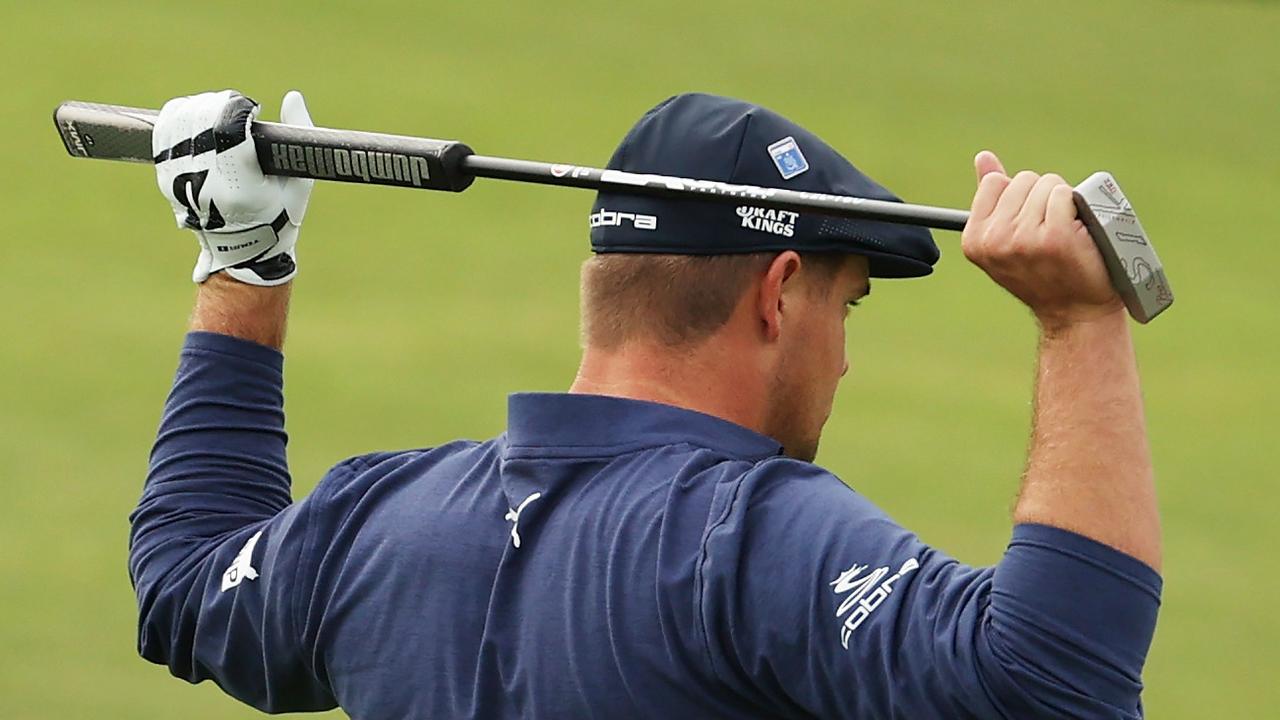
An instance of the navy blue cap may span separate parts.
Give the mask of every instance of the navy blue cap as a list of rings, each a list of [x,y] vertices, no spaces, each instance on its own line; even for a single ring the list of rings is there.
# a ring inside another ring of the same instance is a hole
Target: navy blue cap
[[[627,134],[607,164],[609,169],[850,196],[900,202],[900,198],[859,171],[849,161],[811,132],[769,109],[735,99],[700,93],[689,93],[670,97],[645,114]],[[598,253],[659,253],[702,255],[794,250],[803,252],[836,251],[867,256],[872,277],[915,277],[929,274],[940,255],[929,231],[920,227],[753,207],[747,198],[740,205],[691,199],[634,195],[613,191],[600,191],[590,217],[592,250]]]

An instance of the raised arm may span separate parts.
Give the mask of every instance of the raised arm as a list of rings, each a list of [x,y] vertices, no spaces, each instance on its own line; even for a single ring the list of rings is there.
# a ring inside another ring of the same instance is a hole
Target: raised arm
[[[1022,172],[1009,179],[996,156],[985,151],[974,160],[980,181],[963,241],[965,255],[1034,311],[1041,329],[1033,437],[1014,521],[1068,529],[1122,551],[1159,570],[1161,562],[1160,526],[1135,356],[1123,305],[1112,287],[1099,255],[1076,213],[1071,188],[1060,176]]]
[[[762,463],[747,475],[706,537],[698,593],[707,655],[719,680],[751,701],[793,716],[861,718],[1141,718],[1142,669],[1153,636],[1161,591],[1159,525],[1134,355],[1123,306],[1112,289],[1097,251],[1076,215],[1070,188],[1059,176],[1021,173],[1009,179],[993,154],[983,153],[976,160],[980,180],[963,243],[966,255],[1032,309],[1042,330],[1033,437],[1010,544],[995,568],[968,568],[928,545],[824,470],[781,458]]]
[[[160,188],[172,205],[179,225],[197,232],[202,250],[192,278],[200,284],[191,326],[159,428],[142,497],[131,517],[129,569],[139,602],[139,653],[192,683],[213,678],[228,693],[262,710],[273,711],[330,709],[335,701],[300,640],[305,618],[303,589],[311,572],[304,546],[314,527],[315,507],[292,503],[285,449],[282,346],[292,277],[297,272],[292,252],[310,187],[263,177],[246,134],[257,105],[229,91],[177,99],[165,105],[153,134]],[[295,122],[309,122],[299,94],[287,96],[284,113]]]

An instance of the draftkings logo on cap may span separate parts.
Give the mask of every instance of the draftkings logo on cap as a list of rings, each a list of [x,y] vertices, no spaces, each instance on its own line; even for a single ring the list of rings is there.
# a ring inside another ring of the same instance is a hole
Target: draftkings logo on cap
[[[768,152],[772,158],[775,166],[785,181],[802,174],[809,169],[809,165],[794,138],[790,136],[768,145]]]

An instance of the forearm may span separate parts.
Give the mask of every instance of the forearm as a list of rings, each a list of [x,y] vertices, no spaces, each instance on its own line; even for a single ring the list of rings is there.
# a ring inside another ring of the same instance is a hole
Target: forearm
[[[1125,552],[1159,571],[1161,563],[1160,526],[1137,367],[1127,319],[1119,309],[1092,320],[1043,327],[1036,387],[1034,427],[1023,484],[1014,515],[1016,522],[1044,524],[1070,530]]]
[[[272,287],[255,286],[239,282],[218,272],[199,286],[189,329],[228,335],[260,344],[279,350],[283,347],[292,282]]]

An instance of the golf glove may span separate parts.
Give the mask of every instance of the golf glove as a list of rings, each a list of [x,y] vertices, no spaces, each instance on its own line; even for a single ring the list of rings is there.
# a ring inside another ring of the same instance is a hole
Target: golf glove
[[[281,285],[297,275],[296,242],[314,180],[266,176],[261,170],[249,129],[259,112],[259,104],[237,92],[228,90],[171,99],[163,107],[151,135],[159,189],[173,207],[178,226],[195,231],[201,250],[191,278],[198,284],[220,270],[241,282],[264,286]],[[292,90],[282,99],[281,122],[294,125],[313,126],[302,95]]]

